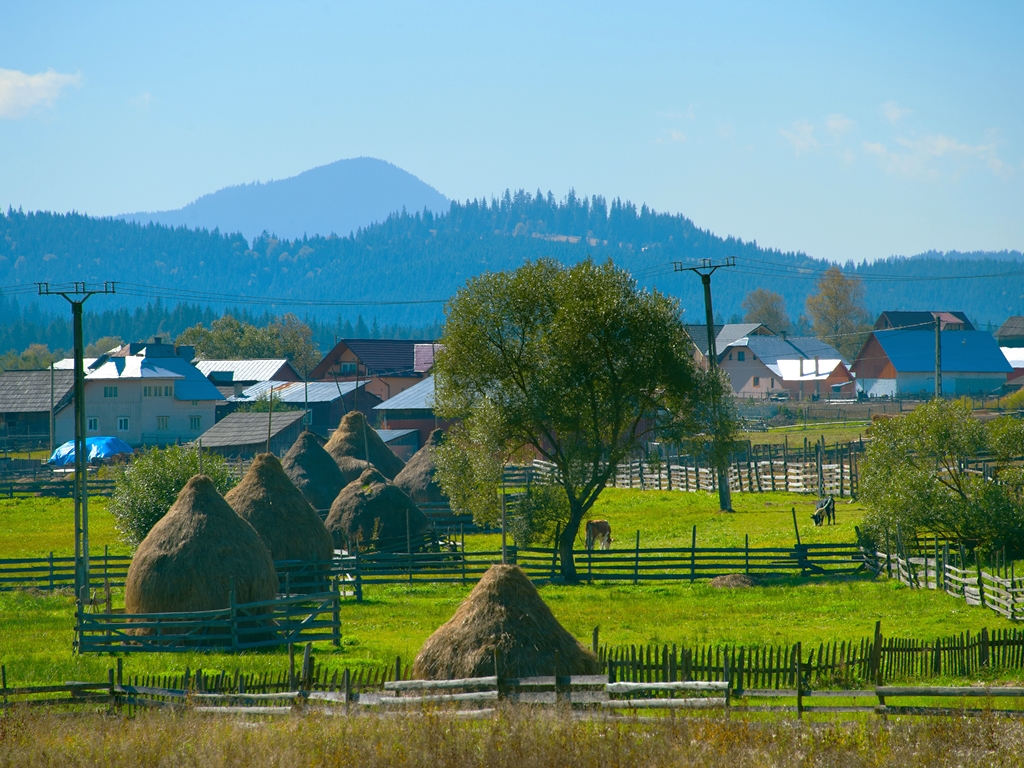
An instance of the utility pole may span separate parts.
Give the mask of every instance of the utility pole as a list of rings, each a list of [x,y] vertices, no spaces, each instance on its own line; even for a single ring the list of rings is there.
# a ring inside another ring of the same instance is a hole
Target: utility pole
[[[74,357],[74,407],[75,477],[73,486],[75,542],[75,600],[82,600],[84,590],[90,588],[89,571],[88,502],[86,475],[87,471],[84,354],[82,319],[84,301],[94,295],[116,293],[115,282],[105,282],[102,288],[95,286],[90,287],[84,282],[77,282],[52,288],[49,283],[37,283],[38,294],[42,296],[60,295],[71,304],[73,319]]]
[[[689,271],[699,274],[703,283],[708,343],[708,352],[709,370],[713,371],[718,368],[716,343],[712,305],[711,284],[711,277],[717,269],[735,266],[735,257],[730,257],[721,262],[714,262],[710,259],[702,259],[698,266],[686,266],[681,262],[674,262],[674,272]],[[729,486],[727,460],[724,456],[718,459],[717,469],[720,505],[721,510],[732,511],[731,494]],[[714,440],[719,441],[717,433]]]
[[[935,397],[940,400],[942,396],[941,361],[941,321],[938,313],[935,316]]]

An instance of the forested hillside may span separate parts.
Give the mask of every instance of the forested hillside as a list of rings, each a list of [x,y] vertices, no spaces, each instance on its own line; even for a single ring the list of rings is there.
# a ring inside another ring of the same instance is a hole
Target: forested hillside
[[[716,314],[727,320],[740,315],[743,297],[758,286],[783,295],[788,313],[796,320],[827,262],[799,253],[784,253],[703,230],[682,215],[661,214],[626,202],[569,195],[563,200],[520,192],[496,200],[453,203],[446,215],[400,213],[347,237],[310,237],[287,242],[265,233],[249,244],[243,236],[66,214],[9,212],[0,216],[0,285],[7,294],[27,292],[35,281],[119,281],[118,295],[93,299],[87,308],[94,313],[134,310],[161,298],[163,310],[180,318],[161,328],[171,333],[208,316],[207,306],[217,313],[232,305],[248,306],[253,313],[290,311],[336,328],[361,316],[377,319],[380,326],[424,327],[442,319],[442,303],[401,303],[448,299],[468,277],[486,270],[503,270],[546,255],[570,263],[590,255],[597,259],[612,258],[646,284],[680,297],[688,317],[699,323],[704,315],[700,279],[690,273],[673,273],[672,262],[736,256],[737,267],[717,272],[713,282]],[[1024,314],[1024,255],[1015,252],[998,254],[943,254],[843,266],[865,280],[867,308],[873,314],[884,309],[947,308],[964,310],[977,324],[1000,323],[1008,314]],[[63,318],[69,314],[61,298],[35,299],[23,293],[18,312],[6,311],[0,324],[9,336],[19,317],[41,327],[51,312]],[[152,324],[143,315],[139,325],[125,325],[135,337]],[[21,335],[11,346],[25,346]]]

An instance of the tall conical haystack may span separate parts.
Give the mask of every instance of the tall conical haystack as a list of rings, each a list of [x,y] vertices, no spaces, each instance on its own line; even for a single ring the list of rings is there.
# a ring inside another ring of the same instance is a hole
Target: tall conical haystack
[[[414,538],[420,536],[427,531],[429,524],[425,515],[404,493],[374,468],[369,468],[362,473],[359,478],[345,487],[333,503],[326,524],[338,548],[359,542],[367,544],[374,540],[402,545],[407,534],[407,520],[409,535]]]
[[[333,557],[333,541],[319,516],[291,481],[277,458],[272,454],[258,454],[241,482],[229,491],[224,498],[239,516],[251,524],[265,544],[275,562],[293,560],[329,562]]]
[[[362,461],[368,461],[386,477],[391,480],[403,469],[404,463],[383,441],[374,429],[367,424],[365,417],[361,412],[353,410],[346,414],[324,448],[337,462],[343,457],[349,457]]]
[[[428,639],[416,657],[413,674],[417,679],[451,679],[493,675],[495,671],[495,648],[499,651],[499,674],[503,677],[523,677],[556,674],[555,664],[557,655],[559,675],[598,674],[598,659],[561,626],[522,569],[513,565],[492,565],[452,617]]]
[[[238,515],[217,491],[209,476],[199,475],[190,479],[166,514],[157,523],[138,547],[128,571],[125,587],[125,613],[190,612],[228,608],[233,580],[237,604],[269,600],[276,596],[278,583],[271,556],[256,530]]]
[[[309,431],[303,431],[281,462],[284,472],[313,508],[317,510],[328,510],[342,488],[354,478],[346,479],[332,457],[321,446],[315,434]]]
[[[355,458],[351,456],[339,456],[336,460],[336,465],[340,471],[344,480],[344,486],[356,480],[367,468],[374,468],[372,463],[368,464],[366,461]],[[331,503],[334,503],[332,498]]]
[[[443,441],[444,433],[438,428],[431,433],[426,443],[412,457],[403,469],[394,479],[395,485],[399,487],[417,504],[446,502],[447,498],[434,478],[436,467],[434,459],[434,449]]]

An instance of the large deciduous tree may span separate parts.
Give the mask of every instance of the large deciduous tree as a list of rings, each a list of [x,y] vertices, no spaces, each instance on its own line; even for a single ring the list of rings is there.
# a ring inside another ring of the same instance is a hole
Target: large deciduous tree
[[[571,584],[577,577],[572,551],[581,524],[617,466],[657,433],[663,439],[679,439],[725,426],[712,422],[728,412],[722,376],[697,369],[676,301],[658,293],[639,290],[630,275],[609,262],[598,265],[589,259],[568,268],[548,259],[528,263],[514,272],[490,273],[471,279],[447,305],[443,348],[435,365],[436,385],[435,410],[441,418],[462,420],[465,428],[453,431],[446,446],[466,453],[463,470],[478,468],[475,477],[483,481],[504,458],[526,450],[553,463],[568,504],[558,544],[563,578]],[[458,472],[458,462],[449,459],[439,470],[444,485],[447,466]],[[486,453],[484,460],[472,463],[474,452]]]
[[[742,304],[745,313],[743,322],[752,323],[763,323],[777,333],[790,331],[791,323],[785,307],[785,302],[782,296],[778,293],[761,288],[757,288],[747,294]]]
[[[869,316],[863,305],[864,287],[857,277],[846,277],[838,267],[832,266],[824,273],[817,284],[818,293],[807,298],[806,307],[813,324],[812,331],[815,336],[837,348],[848,359],[853,359],[864,340],[864,335],[868,329]]]
[[[287,358],[303,376],[307,375],[321,359],[320,352],[313,343],[311,329],[293,314],[289,313],[263,327],[241,322],[229,314],[215,320],[208,329],[201,324],[188,328],[177,337],[176,343],[194,346],[199,357],[207,359]]]
[[[991,550],[1003,547],[1016,556],[1024,553],[1024,472],[1012,459],[1024,453],[1024,422],[1007,416],[984,424],[973,416],[967,402],[934,400],[919,406],[907,416],[876,421],[871,428],[871,441],[862,464],[860,491],[869,508],[863,531],[877,545],[884,544],[885,536],[894,537],[899,529],[905,537],[931,534],[962,541],[967,547]],[[995,479],[985,478],[975,470],[969,470],[967,462],[984,456],[989,463]]]

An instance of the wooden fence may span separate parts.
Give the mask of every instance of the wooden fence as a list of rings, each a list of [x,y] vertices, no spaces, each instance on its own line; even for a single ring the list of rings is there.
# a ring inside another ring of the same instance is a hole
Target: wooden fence
[[[843,576],[866,570],[866,557],[861,547],[851,544],[797,544],[791,547],[698,547],[695,527],[689,548],[641,548],[638,532],[635,547],[573,552],[578,574],[583,581],[690,581],[737,573],[759,576]],[[361,601],[365,584],[410,583],[476,583],[492,564],[502,562],[502,551],[465,551],[461,543],[452,541],[449,548],[437,547],[415,551],[371,551],[337,555],[332,561],[319,563],[275,562],[282,595],[318,590],[318,585],[337,579],[347,589],[341,594]],[[0,560],[0,590],[27,589],[51,590],[71,588],[74,584],[74,560],[70,557],[52,557]],[[560,553],[554,548],[509,546],[505,549],[507,562],[520,565],[533,581],[555,580],[560,576]],[[101,557],[90,557],[90,579],[92,590],[123,586],[131,557],[106,553]]]
[[[1024,616],[1024,577],[1016,578],[1013,564],[996,558],[995,568],[989,569],[983,568],[981,555],[975,551],[973,567],[963,547],[936,539],[931,541],[931,552],[927,545],[914,547],[905,546],[898,534],[894,542],[887,542],[886,552],[877,552],[866,560],[873,570],[915,588],[939,590],[964,600],[970,605],[981,605],[1012,621],[1020,621]]]
[[[749,444],[730,459],[727,472],[730,489],[739,492],[783,491],[855,497],[858,489],[859,471],[859,456],[865,448],[862,441],[828,446],[823,439],[814,444],[804,439],[804,446],[791,449],[787,445]],[[668,449],[663,454],[660,447],[653,455],[619,464],[608,483],[609,487],[678,491],[716,491],[718,487],[717,469],[703,463],[699,458]],[[557,482],[558,473],[554,464],[536,459],[531,465],[506,467],[504,477],[505,487],[521,487],[536,483]]]
[[[1013,629],[995,629],[930,639],[883,637],[878,628],[875,636],[847,641],[838,640],[805,648],[798,644],[745,646],[707,644],[702,646],[662,645],[601,647],[598,652],[603,669],[608,669],[609,679],[654,682],[669,682],[677,680],[724,680],[729,673],[735,689],[781,690],[796,688],[797,674],[808,688],[958,677],[973,678],[987,670],[1024,670],[1024,631]]]
[[[307,595],[278,597],[272,600],[235,604],[233,589],[229,609],[192,612],[129,614],[121,612],[89,613],[80,609],[76,613],[77,650],[82,653],[127,651],[134,652],[180,652],[198,649],[240,652],[326,639],[340,645],[340,594],[337,590]]]

